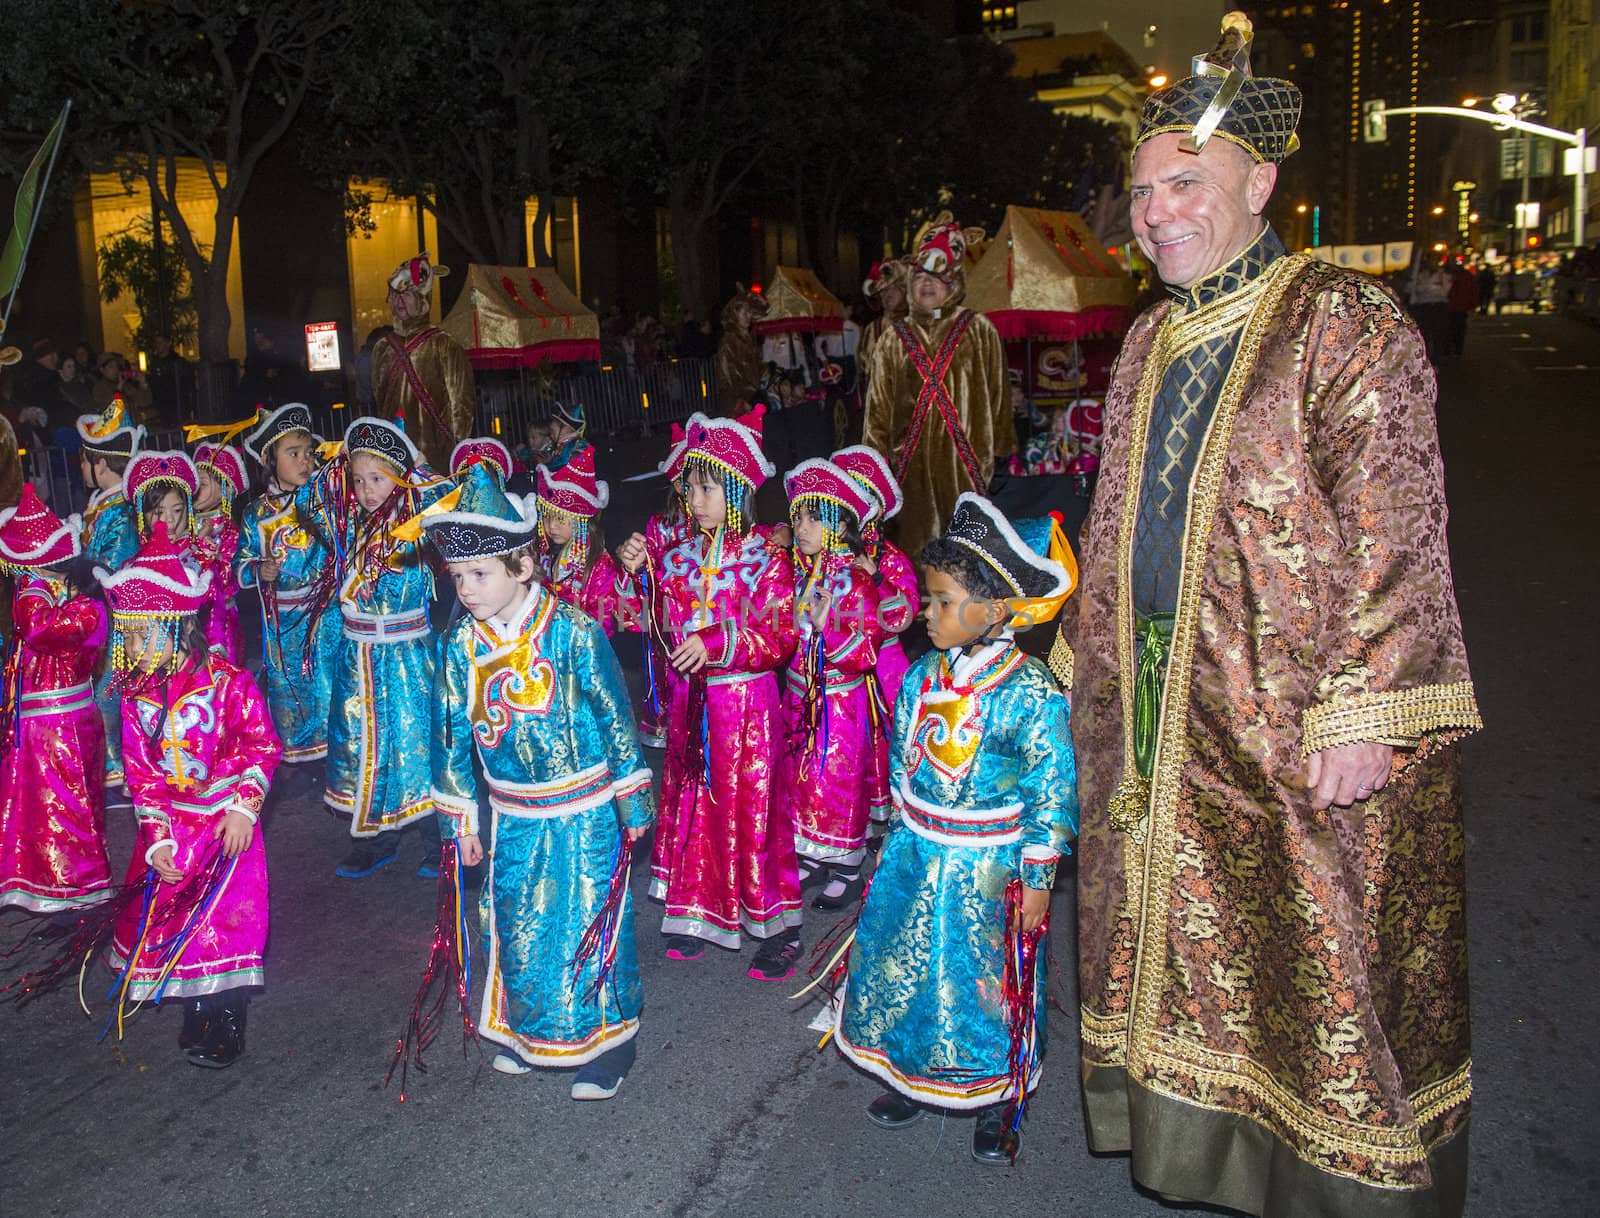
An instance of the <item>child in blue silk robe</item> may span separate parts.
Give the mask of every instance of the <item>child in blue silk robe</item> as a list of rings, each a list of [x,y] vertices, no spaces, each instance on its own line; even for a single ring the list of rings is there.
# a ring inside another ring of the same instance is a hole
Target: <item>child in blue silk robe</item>
[[[1047,950],[1038,950],[1032,990],[1032,1038],[1020,1068],[1011,1056],[1012,1032],[1004,985],[1007,957],[1020,937],[1007,931],[1009,918],[1031,933],[1045,922],[1056,865],[1077,829],[1076,779],[1067,702],[1044,665],[1019,651],[1011,631],[1052,617],[1075,583],[1064,542],[1053,548],[1068,565],[1040,556],[986,499],[962,494],[945,534],[922,553],[928,606],[924,614],[933,648],[909,669],[896,701],[890,763],[894,814],[859,920],[835,1032],[843,1055],[890,1088],[869,1106],[868,1115],[880,1127],[899,1128],[919,1119],[928,1107],[978,1112],[972,1152],[980,1162],[1006,1162],[1015,1154],[1014,1105],[1038,1085],[1044,1047]],[[1020,878],[1020,901],[1008,907],[1007,890]],[[1040,523],[1046,536],[1060,537],[1047,520]],[[1028,994],[1015,998],[1025,1012]]]
[[[478,1027],[481,1036],[505,1047],[492,1063],[500,1073],[524,1074],[534,1066],[577,1068],[571,1098],[596,1101],[614,1096],[633,1061],[642,1000],[627,879],[629,850],[655,819],[652,776],[643,759],[624,676],[601,626],[536,583],[534,512],[514,506],[480,466],[467,470],[456,510],[423,519],[426,534],[445,560],[464,614],[443,636],[434,700],[434,800],[443,837],[455,840],[462,865],[474,866],[485,856],[480,838],[487,822],[494,847],[480,901],[489,957]],[[488,799],[481,799],[473,764],[474,751],[482,766]],[[593,926],[606,930],[591,953],[581,947]]]

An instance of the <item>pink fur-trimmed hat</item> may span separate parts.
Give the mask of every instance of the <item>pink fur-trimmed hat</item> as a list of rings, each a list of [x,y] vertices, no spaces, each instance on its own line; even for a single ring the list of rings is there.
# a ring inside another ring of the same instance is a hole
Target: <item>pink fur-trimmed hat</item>
[[[95,574],[111,602],[113,612],[116,616],[150,618],[178,618],[198,612],[206,597],[212,578],[210,571],[193,572],[184,565],[181,555],[169,539],[165,522],[157,520],[152,533],[132,559],[114,574],[98,567]]]
[[[0,511],[0,564],[31,569],[46,569],[58,567],[81,554],[81,518],[74,514],[64,520],[57,516],[40,500],[32,483],[24,483],[20,500],[15,507]]]
[[[130,503],[137,505],[144,491],[154,485],[168,484],[181,490],[192,500],[198,488],[198,473],[194,462],[183,451],[147,451],[139,453],[128,465],[124,479],[126,496]]]
[[[682,474],[684,462],[688,452],[686,427],[691,427],[706,420],[706,416],[701,412],[693,412],[684,426],[674,422],[671,427],[671,446],[665,459],[657,468],[669,481],[676,481]]]
[[[784,488],[791,505],[805,498],[825,499],[850,512],[860,525],[876,515],[877,502],[873,495],[854,478],[833,462],[813,457],[802,462],[784,476]]]
[[[471,464],[484,464],[497,471],[499,480],[503,483],[512,473],[515,467],[512,455],[508,447],[500,441],[491,437],[475,437],[463,440],[456,445],[450,454],[450,471],[452,475],[460,475]]]
[[[197,467],[209,467],[219,479],[230,485],[235,496],[242,493],[250,486],[243,455],[238,449],[228,445],[217,445],[202,443],[196,449],[194,460]]]
[[[543,465],[536,469],[536,492],[541,508],[584,519],[592,518],[605,508],[609,501],[609,488],[606,482],[598,480],[595,473],[592,447],[585,447],[578,450],[570,461],[553,472]]]
[[[691,420],[686,430],[686,449],[684,460],[695,457],[714,463],[743,480],[753,488],[758,488],[777,471],[762,451],[762,422],[766,408],[758,405],[749,412],[734,419],[723,418]]]
[[[831,458],[832,462],[870,491],[879,504],[878,517],[884,520],[892,519],[903,507],[903,493],[886,459],[875,449],[866,445],[856,445],[838,451]]]

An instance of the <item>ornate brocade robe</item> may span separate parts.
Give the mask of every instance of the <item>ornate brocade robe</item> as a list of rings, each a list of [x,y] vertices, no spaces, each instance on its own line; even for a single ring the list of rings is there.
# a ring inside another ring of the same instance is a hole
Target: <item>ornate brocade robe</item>
[[[1443,475],[1434,426],[1435,381],[1417,332],[1381,283],[1296,256],[1279,257],[1217,290],[1154,306],[1129,331],[1107,396],[1104,466],[1081,550],[1082,585],[1062,629],[1074,644],[1073,717],[1082,802],[1079,919],[1084,1088],[1093,1150],[1132,1150],[1135,1179],[1164,1194],[1275,1216],[1458,1214],[1464,1201],[1469,1075],[1463,834],[1453,741],[1480,725],[1462,641],[1446,545]],[[1198,346],[1236,330],[1232,356],[1215,370],[1213,407],[1184,491],[1174,629],[1150,785],[1142,787],[1132,761],[1134,538],[1155,402],[1168,372]],[[1389,786],[1353,808],[1314,812],[1297,774],[1309,752],[1359,740],[1397,747]]]

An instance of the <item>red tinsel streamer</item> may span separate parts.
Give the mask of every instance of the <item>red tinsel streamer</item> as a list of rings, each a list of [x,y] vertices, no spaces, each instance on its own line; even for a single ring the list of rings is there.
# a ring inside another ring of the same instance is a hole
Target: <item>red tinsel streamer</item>
[[[584,996],[603,1005],[605,987],[612,975],[621,928],[621,922],[634,842],[622,831],[608,882],[607,895],[598,913],[585,930],[569,963],[572,974],[572,984],[576,986],[583,969],[591,958],[597,961],[595,975]]]
[[[1021,931],[1024,886],[1019,879],[1013,879],[1007,886],[1004,903],[1006,957],[1002,988],[1002,997],[1008,1034],[1008,1080],[1014,1096],[1011,1133],[1019,1134],[1028,1100],[1028,1085],[1039,1061],[1035,993],[1040,945],[1048,940],[1049,913],[1034,931]],[[1013,1163],[1020,1139],[1014,1137],[1009,1144]]]
[[[429,956],[406,1022],[384,1080],[387,1088],[397,1067],[401,1070],[400,1102],[405,1102],[409,1066],[414,1064],[421,1074],[428,1071],[422,1055],[442,1031],[446,1004],[453,992],[459,1005],[463,1023],[463,1054],[476,1033],[470,1012],[468,980],[462,966],[465,946],[462,942],[461,893],[457,847],[453,840],[442,844],[437,890],[437,912]]]

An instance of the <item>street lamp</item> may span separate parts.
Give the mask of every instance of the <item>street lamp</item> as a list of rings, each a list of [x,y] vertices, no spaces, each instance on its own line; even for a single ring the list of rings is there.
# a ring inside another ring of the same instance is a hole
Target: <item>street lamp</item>
[[[1434,205],[1431,210],[1431,214],[1436,217],[1444,215],[1445,208],[1441,205]]]
[[[1486,122],[1501,130],[1513,129],[1574,146],[1575,151],[1573,243],[1575,248],[1582,248],[1586,242],[1585,228],[1587,200],[1588,131],[1585,126],[1571,132],[1531,122],[1516,112],[1520,99],[1511,98],[1512,113],[1499,110],[1500,99],[1510,94],[1498,95],[1494,103],[1497,113],[1486,113],[1469,107],[1415,106],[1376,109],[1367,117],[1383,119],[1391,115],[1418,114],[1439,114]],[[1526,201],[1526,176],[1528,158],[1524,147],[1524,201]],[[1381,141],[1383,128],[1381,121],[1374,127]]]

